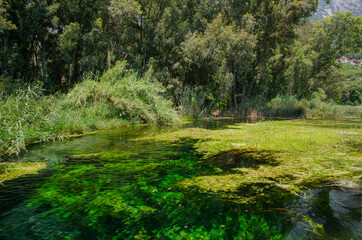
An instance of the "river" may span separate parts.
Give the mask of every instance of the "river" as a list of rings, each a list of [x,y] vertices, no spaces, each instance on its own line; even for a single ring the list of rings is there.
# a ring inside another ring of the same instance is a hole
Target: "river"
[[[196,188],[187,188],[177,184],[183,180],[194,176],[218,174],[206,164],[202,164],[194,148],[195,140],[189,139],[166,141],[140,140],[140,138],[185,128],[196,127],[210,129],[221,129],[228,124],[233,124],[235,120],[211,121],[199,121],[187,124],[136,126],[104,131],[60,142],[33,145],[16,161],[29,162],[47,162],[48,166],[37,174],[23,176],[0,185],[0,239],[169,239],[362,239],[362,227],[361,188],[338,188],[327,183],[325,188],[314,188],[296,195],[283,190],[266,186],[263,196],[246,203],[240,203],[237,199],[221,197],[216,193],[205,193]],[[253,191],[253,185],[243,193]]]

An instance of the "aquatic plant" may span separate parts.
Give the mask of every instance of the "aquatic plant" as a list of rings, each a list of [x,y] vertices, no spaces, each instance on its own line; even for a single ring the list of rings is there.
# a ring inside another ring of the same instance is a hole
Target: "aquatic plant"
[[[0,164],[0,183],[11,180],[17,178],[25,173],[28,174],[34,174],[38,172],[40,170],[46,168],[47,164],[43,162],[37,162],[33,163],[4,163]]]
[[[300,120],[268,121],[253,123],[243,123],[229,126],[229,128],[220,130],[211,130],[200,128],[189,128],[170,133],[161,134],[151,138],[146,139],[175,141],[184,138],[190,138],[199,141],[195,145],[196,151],[203,156],[204,162],[213,164],[220,169],[221,174],[198,176],[184,180],[181,184],[187,187],[198,186],[206,192],[225,192],[225,196],[232,192],[238,192],[239,187],[245,184],[262,183],[294,193],[314,185],[318,185],[323,180],[349,179],[354,180],[360,179],[360,162],[362,157],[360,152],[361,126],[361,120],[351,118],[338,120]]]
[[[157,153],[150,159],[137,161],[137,157],[131,152],[122,152],[120,156],[115,150],[112,154],[101,154],[91,157],[94,163],[85,165],[80,163],[59,167],[56,174],[51,177],[38,191],[38,195],[29,201],[28,205],[34,207],[41,207],[47,215],[56,215],[61,217],[63,221],[77,221],[77,226],[83,228],[83,234],[92,233],[99,239],[152,239],[156,238],[169,239],[257,239],[280,239],[284,236],[279,228],[279,223],[276,219],[251,212],[244,212],[245,206],[215,198],[215,196],[200,194],[197,188],[182,188],[178,183],[186,178],[206,174],[212,174],[215,170],[213,166],[200,164],[198,156],[192,151],[187,150],[178,155],[170,155],[170,151],[161,152],[161,147],[150,151]],[[141,145],[147,147],[155,146],[146,142]],[[160,154],[164,157],[169,156],[163,161],[159,161]],[[108,163],[98,165],[98,161]],[[77,156],[79,163],[83,159]],[[184,145],[189,143],[181,141]]]

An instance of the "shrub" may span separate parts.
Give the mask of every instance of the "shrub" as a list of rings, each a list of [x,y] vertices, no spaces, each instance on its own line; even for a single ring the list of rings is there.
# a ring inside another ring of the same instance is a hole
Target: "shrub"
[[[208,101],[207,97],[207,93],[201,90],[195,89],[189,86],[184,87],[184,88],[182,93],[178,100],[179,103],[180,101],[180,113],[184,115],[190,115],[195,118],[199,118],[204,116],[210,113],[210,112],[215,106],[214,102],[212,101]]]
[[[236,109],[237,113],[237,117],[238,117],[245,118],[243,117],[252,118],[256,118],[266,116],[267,110],[266,101],[256,98],[245,98],[242,104],[238,105]]]
[[[268,105],[269,110],[272,116],[277,117],[302,117],[306,116],[307,108],[305,102],[301,101],[299,101],[296,97],[292,96],[283,96],[279,95],[271,101]]]
[[[104,118],[110,118],[119,117],[137,122],[149,123],[152,122],[169,122],[175,120],[176,115],[171,102],[164,99],[162,96],[164,89],[161,84],[152,78],[152,70],[148,71],[145,77],[140,77],[133,71],[128,69],[126,62],[118,62],[114,67],[106,72],[103,76],[98,79],[89,77],[75,87],[68,95],[66,101],[69,107],[74,106],[77,108],[85,108],[92,115]]]
[[[170,101],[165,100],[162,96],[164,90],[161,84],[152,78],[152,71],[148,72],[145,77],[139,77],[136,73],[129,69],[125,62],[118,62],[115,67],[109,70],[101,77],[89,75],[68,94],[56,94],[52,96],[44,96],[40,84],[28,85],[16,93],[0,99],[0,155],[18,153],[31,143],[65,138],[66,136],[100,129],[112,128],[126,124],[137,123],[168,122],[176,120],[177,116]]]

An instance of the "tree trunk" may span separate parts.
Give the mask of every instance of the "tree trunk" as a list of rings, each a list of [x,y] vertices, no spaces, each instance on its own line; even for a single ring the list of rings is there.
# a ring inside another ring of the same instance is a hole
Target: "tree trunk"
[[[73,52],[72,56],[72,60],[70,65],[69,68],[69,84],[70,88],[73,88],[73,79],[75,67],[75,52]]]
[[[233,83],[231,95],[232,99],[232,106],[235,108],[237,108],[237,100],[236,96],[237,80],[237,76],[235,71],[233,74]]]
[[[46,52],[45,41],[43,41],[42,48],[42,72],[43,78],[46,78]]]
[[[247,96],[250,97],[251,93],[255,80],[253,79],[249,89],[248,92]]]
[[[245,78],[244,80],[242,93],[241,106],[244,106],[245,99],[246,95],[245,97],[246,89],[247,79],[247,75],[248,71],[245,71],[244,78]]]
[[[38,62],[37,64],[38,56],[38,43],[36,39],[33,43],[33,58],[34,74],[34,78],[35,80],[38,76]]]
[[[241,102],[241,106],[244,106],[245,98],[246,86],[245,82],[243,85],[242,96]]]
[[[107,66],[109,70],[111,67],[111,57],[112,59],[111,53],[110,46],[107,51]]]
[[[8,47],[8,34],[6,34],[5,37],[4,42],[6,50]]]
[[[4,75],[6,70],[6,60],[7,56],[6,50],[8,46],[8,36],[6,33],[4,36],[0,36],[3,37],[3,42],[2,47],[4,50],[4,51],[6,54],[2,59],[2,66],[0,67],[0,71],[1,75]]]

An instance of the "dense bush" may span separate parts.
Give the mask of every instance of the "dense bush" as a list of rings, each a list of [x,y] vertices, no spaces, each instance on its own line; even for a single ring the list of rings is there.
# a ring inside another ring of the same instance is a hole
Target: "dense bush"
[[[39,142],[64,138],[72,134],[77,134],[89,131],[116,127],[127,124],[159,122],[169,122],[176,119],[176,112],[171,108],[171,103],[162,97],[163,88],[156,80],[152,79],[151,71],[144,77],[140,77],[127,67],[126,63],[119,62],[102,76],[98,78],[91,75],[85,78],[83,82],[79,84],[67,95],[60,94],[44,97],[41,85],[37,84],[30,85],[14,94],[1,98],[0,119],[0,155],[18,153],[30,143]]]
[[[191,88],[190,86],[186,86],[176,101],[180,103],[179,112],[183,115],[191,116],[194,118],[199,118],[205,116],[210,113],[210,112],[215,106],[214,102],[209,100],[206,91],[199,90]]]
[[[164,90],[161,84],[152,78],[152,69],[149,70],[145,77],[140,78],[136,73],[131,70],[127,69],[127,64],[124,62],[118,62],[114,67],[106,72],[103,76],[98,79],[93,77],[89,77],[80,84],[75,87],[68,95],[65,102],[69,107],[82,108],[87,109],[91,115],[99,116],[102,118],[115,118],[119,117],[136,122],[168,122],[175,119],[175,113],[172,107],[172,103],[165,100],[162,96]]]
[[[343,74],[345,75],[346,79],[345,83],[345,87],[341,101],[342,104],[357,106],[362,104],[362,68],[359,68],[350,64],[343,64]]]
[[[299,100],[293,96],[279,96],[271,101],[268,105],[269,116],[276,117],[296,117],[319,118],[340,118],[348,116],[360,116],[362,111],[361,112],[361,107],[345,106],[336,105],[335,103],[326,101],[324,92],[320,88],[320,91],[313,94],[313,98],[310,100]]]
[[[283,117],[302,117],[306,116],[307,109],[305,103],[299,100],[293,96],[278,96],[272,100],[271,101],[268,105],[268,107],[270,111],[272,116]]]
[[[340,118],[350,116],[359,117],[362,113],[362,107],[358,106],[345,106],[326,101],[326,97],[323,90],[319,89],[319,91],[314,93],[311,100],[298,100],[295,96],[279,95],[268,103],[260,99],[255,98],[245,100],[243,105],[239,106],[235,113],[240,117],[275,117],[298,118],[306,117],[307,118]]]

